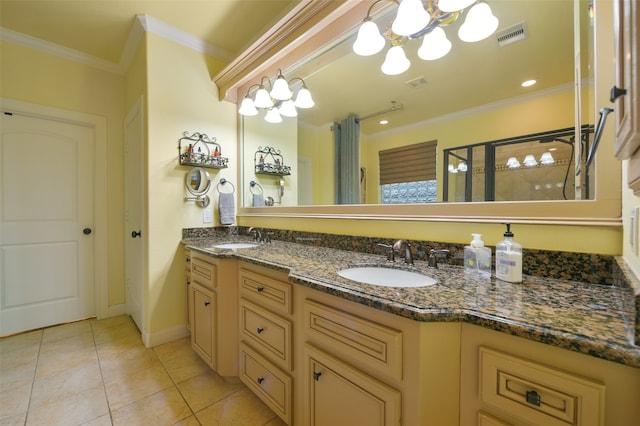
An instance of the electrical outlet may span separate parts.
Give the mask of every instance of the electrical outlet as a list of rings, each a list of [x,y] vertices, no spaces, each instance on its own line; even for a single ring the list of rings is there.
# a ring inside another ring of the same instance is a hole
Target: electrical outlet
[[[203,212],[203,223],[212,223],[213,221],[213,211],[209,209],[204,209]]]
[[[638,234],[639,230],[638,226],[638,222],[640,214],[640,207],[634,207],[631,211],[630,217],[629,236],[629,242],[631,246],[631,250],[634,255],[638,257]]]

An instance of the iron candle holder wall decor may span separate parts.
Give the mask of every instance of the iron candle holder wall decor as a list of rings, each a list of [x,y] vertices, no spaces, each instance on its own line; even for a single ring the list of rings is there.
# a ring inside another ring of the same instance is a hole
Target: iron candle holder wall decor
[[[210,138],[206,134],[196,132],[190,135],[185,131],[179,141],[178,149],[179,151],[179,161],[180,165],[185,165],[194,166],[217,169],[228,168],[228,158],[222,156],[221,147],[216,141],[216,137]]]

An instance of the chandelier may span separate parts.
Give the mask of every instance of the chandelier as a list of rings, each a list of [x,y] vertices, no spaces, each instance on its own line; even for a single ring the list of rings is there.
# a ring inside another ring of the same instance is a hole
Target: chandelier
[[[373,55],[383,50],[388,39],[391,46],[381,67],[382,72],[389,75],[401,74],[411,66],[402,46],[410,40],[423,38],[422,44],[418,51],[418,56],[424,60],[435,60],[443,57],[451,50],[451,44],[442,28],[456,21],[461,14],[465,13],[465,20],[458,30],[458,37],[464,42],[474,42],[482,40],[494,33],[498,26],[499,21],[493,14],[489,5],[481,0],[428,0],[426,9],[422,0],[376,0],[369,8],[363,23],[360,27],[353,49],[356,54],[363,56]],[[399,5],[397,14],[390,28],[382,35],[377,25],[372,21],[371,12],[374,6],[383,1],[391,1]],[[472,5],[467,11],[463,10]]]
[[[272,85],[269,77],[263,76],[259,84],[254,84],[249,87],[238,111],[241,115],[248,116],[254,116],[259,114],[258,108],[266,110],[265,121],[272,123],[278,123],[282,122],[282,116],[289,117],[297,117],[297,108],[310,108],[315,105],[310,92],[302,78],[296,77],[288,81],[284,77],[280,69],[278,73]],[[294,101],[295,84],[292,89],[292,83],[299,80],[303,86],[298,89]],[[256,87],[259,88],[252,99],[250,92]]]

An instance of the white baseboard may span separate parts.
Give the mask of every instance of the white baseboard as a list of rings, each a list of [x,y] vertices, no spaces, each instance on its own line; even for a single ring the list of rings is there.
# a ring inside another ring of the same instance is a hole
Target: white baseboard
[[[153,347],[189,336],[190,333],[185,324],[181,325],[162,330],[158,332],[152,333],[148,333],[146,330],[142,332],[142,340],[145,346],[145,347],[149,348]]]

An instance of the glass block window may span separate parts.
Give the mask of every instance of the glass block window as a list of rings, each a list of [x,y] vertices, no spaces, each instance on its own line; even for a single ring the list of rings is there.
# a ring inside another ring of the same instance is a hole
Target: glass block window
[[[436,202],[437,198],[437,180],[428,180],[413,182],[406,182],[385,184],[381,185],[382,199],[382,204],[402,204],[425,203]]]

